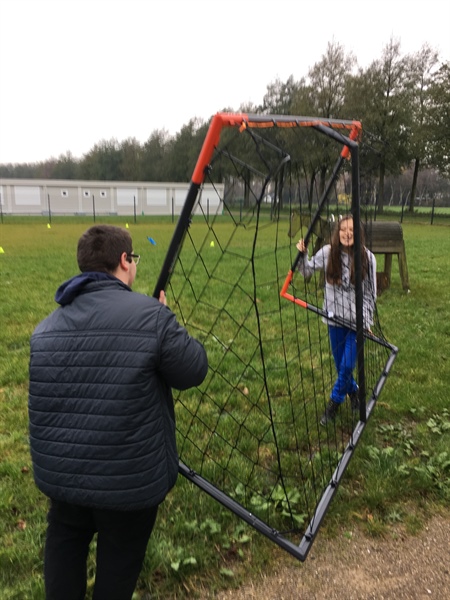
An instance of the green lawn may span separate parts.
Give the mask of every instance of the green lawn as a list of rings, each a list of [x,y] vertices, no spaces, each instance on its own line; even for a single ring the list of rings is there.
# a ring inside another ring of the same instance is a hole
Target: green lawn
[[[450,416],[448,402],[450,383],[450,294],[448,290],[450,245],[450,224],[444,220],[433,226],[417,217],[403,224],[411,290],[406,294],[402,289],[397,265],[394,259],[391,287],[379,297],[378,310],[384,334],[400,351],[375,411],[324,522],[320,535],[334,535],[358,522],[372,535],[385,533],[392,522],[402,522],[411,533],[420,528],[429,513],[450,501]],[[42,574],[43,544],[47,503],[33,484],[27,434],[27,376],[30,334],[37,323],[56,307],[53,298],[59,284],[77,272],[75,249],[80,234],[93,223],[89,220],[54,218],[49,229],[45,219],[6,217],[0,227],[0,273],[1,354],[0,359],[0,514],[2,525],[0,548],[0,600],[44,599]],[[195,597],[195,592],[204,582],[210,589],[235,585],[265,565],[275,554],[272,544],[180,476],[179,482],[164,504],[150,544],[136,597],[143,597],[150,588],[155,598],[176,598]],[[134,290],[151,295],[174,229],[171,219],[153,219],[146,217],[129,224],[135,251],[142,255]],[[118,225],[125,226],[125,219],[108,219]],[[89,565],[89,576],[93,575],[92,556]],[[152,237],[157,245],[150,244],[147,237]]]

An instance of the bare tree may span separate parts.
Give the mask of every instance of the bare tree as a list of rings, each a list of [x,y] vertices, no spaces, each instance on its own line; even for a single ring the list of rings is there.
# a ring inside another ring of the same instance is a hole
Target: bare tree
[[[406,143],[410,116],[407,103],[407,71],[405,59],[400,56],[400,42],[391,39],[383,50],[381,59],[372,62],[366,70],[360,70],[356,77],[350,78],[349,83],[347,110],[351,112],[353,118],[357,118],[363,122],[364,135],[369,137],[372,148],[368,162],[372,171],[378,171],[378,196],[376,200],[377,207],[379,212],[383,211],[385,191],[385,180],[387,175],[391,173],[399,174],[403,166],[408,163],[407,148]]]
[[[448,61],[441,65],[435,76],[429,92],[430,104],[428,107],[428,123],[430,138],[428,147],[430,164],[437,168],[443,177],[450,179],[450,62]]]
[[[326,118],[344,118],[342,113],[345,102],[346,83],[356,63],[356,59],[352,53],[346,53],[344,47],[338,43],[334,41],[328,43],[326,51],[319,61],[309,70],[308,77],[309,88],[311,94],[310,101],[312,106],[315,111],[315,115]]]
[[[356,63],[356,60],[352,53],[346,53],[343,46],[333,40],[327,44],[326,52],[322,56],[320,61],[313,65],[308,74],[309,104],[312,108],[313,114],[328,119],[346,118],[343,113],[346,97],[347,82]],[[331,145],[334,151],[334,143],[327,140],[322,149],[322,154],[319,172],[319,193],[322,194],[325,187],[326,178],[336,153],[330,153]]]
[[[411,111],[410,132],[410,148],[413,164],[413,174],[409,208],[410,213],[414,212],[418,177],[419,171],[422,164],[426,159],[429,133],[427,119],[427,113],[429,109],[430,101],[430,97],[429,93],[433,80],[436,65],[438,61],[438,53],[427,44],[425,44],[418,53],[406,58],[409,78],[409,93]]]
[[[285,83],[278,79],[271,83],[267,87],[267,91],[263,99],[263,103],[260,111],[265,114],[292,114],[292,104],[299,86],[294,80],[292,74]]]

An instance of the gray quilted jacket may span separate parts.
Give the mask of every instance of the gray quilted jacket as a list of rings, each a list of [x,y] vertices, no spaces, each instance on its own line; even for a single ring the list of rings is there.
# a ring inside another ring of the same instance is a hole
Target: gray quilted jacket
[[[43,493],[54,499],[80,505],[121,510],[135,510],[159,504],[176,482],[178,470],[178,459],[175,437],[175,419],[171,388],[184,389],[199,385],[206,376],[208,365],[204,348],[179,325],[173,313],[156,299],[134,292],[115,277],[99,273],[84,273],[73,278],[61,286],[56,298],[62,305],[36,327],[31,340],[29,399],[30,445],[36,484]]]

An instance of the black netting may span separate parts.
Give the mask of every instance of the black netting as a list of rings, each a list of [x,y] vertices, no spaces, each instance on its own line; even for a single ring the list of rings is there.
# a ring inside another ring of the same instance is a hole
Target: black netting
[[[350,402],[343,403],[335,422],[324,427],[319,424],[336,377],[327,329],[323,321],[323,273],[306,278],[295,272],[289,284],[289,294],[301,304],[279,295],[287,276],[298,257],[296,241],[308,231],[310,254],[329,241],[330,233],[341,215],[351,212],[352,176],[346,160],[341,162],[324,199],[323,193],[343,146],[310,129],[296,127],[253,131],[225,130],[215,151],[205,181],[225,183],[219,207],[199,192],[197,202],[171,270],[167,289],[171,306],[184,326],[206,346],[210,368],[202,387],[176,394],[178,444],[182,473],[298,558],[304,559],[331,498],[381,390],[397,350],[383,336],[376,314],[370,334],[364,337],[363,355],[355,376],[363,379],[367,412],[352,413]],[[370,225],[370,207],[359,207],[366,230]]]

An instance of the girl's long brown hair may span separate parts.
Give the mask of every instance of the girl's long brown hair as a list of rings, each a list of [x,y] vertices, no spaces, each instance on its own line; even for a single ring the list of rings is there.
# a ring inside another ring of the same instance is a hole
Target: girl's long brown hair
[[[334,228],[331,237],[331,248],[326,271],[326,278],[327,282],[333,285],[342,285],[342,273],[341,254],[342,250],[339,238],[341,224],[345,221],[353,219],[351,215],[347,215],[342,218]],[[368,259],[365,246],[365,240],[364,229],[361,224],[360,227],[362,277],[363,281],[367,277],[368,269]],[[355,284],[354,261],[354,245],[349,248],[350,264],[350,280],[353,285]]]

